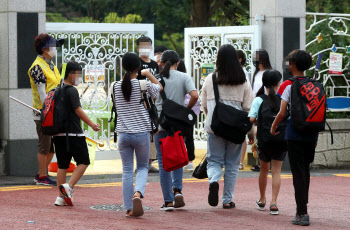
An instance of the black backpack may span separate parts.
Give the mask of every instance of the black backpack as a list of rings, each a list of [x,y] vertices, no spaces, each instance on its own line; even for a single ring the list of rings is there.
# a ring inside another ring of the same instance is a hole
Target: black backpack
[[[61,133],[67,133],[69,128],[70,123],[70,111],[71,109],[69,99],[66,93],[67,87],[74,87],[70,85],[60,85],[50,91],[49,91],[45,99],[43,106],[41,110],[41,125],[43,134],[52,136]]]
[[[287,151],[287,142],[285,139],[285,132],[287,124],[287,120],[285,118],[278,126],[277,131],[280,132],[278,135],[272,135],[270,131],[275,118],[279,112],[281,100],[280,97],[277,97],[278,103],[277,101],[278,106],[275,108],[271,108],[267,94],[259,95],[263,100],[263,101],[259,108],[258,115],[257,137],[258,143],[259,148],[268,149],[275,149],[283,151]]]
[[[178,131],[186,132],[187,129],[192,127],[196,124],[197,116],[192,109],[190,109],[171,100],[166,98],[165,89],[165,84],[164,79],[160,76],[160,82],[163,86],[163,91],[160,93],[163,101],[161,114],[159,118],[159,123],[161,127],[170,133],[174,133]]]
[[[212,76],[214,92],[215,96],[216,104],[213,114],[212,118],[211,129],[213,130],[214,134],[236,144],[241,144],[244,142],[246,134],[250,131],[252,127],[252,123],[250,121],[248,117],[248,113],[242,110],[237,109],[231,106],[225,104],[219,101],[220,97],[219,96],[218,86],[216,82],[216,72]]]
[[[326,116],[326,96],[325,91],[322,84],[318,82],[307,77],[307,78],[298,79],[294,78],[288,79],[293,82],[291,89],[291,119],[294,127],[299,131],[305,133],[311,133],[320,132],[325,130]]]

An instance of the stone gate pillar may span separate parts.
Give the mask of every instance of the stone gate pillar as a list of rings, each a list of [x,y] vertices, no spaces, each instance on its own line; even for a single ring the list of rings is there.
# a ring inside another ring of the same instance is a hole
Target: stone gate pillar
[[[251,26],[257,23],[261,25],[262,33],[262,48],[266,50],[269,54],[272,67],[280,71],[283,75],[284,79],[288,78],[288,73],[283,73],[283,59],[294,49],[305,49],[306,35],[305,27],[306,1],[304,0],[250,0],[250,16]]]
[[[32,106],[32,96],[29,78],[27,72],[32,63],[37,55],[34,49],[34,38],[40,33],[45,32],[46,14],[46,4],[45,0],[33,0],[29,1],[17,0],[0,0],[0,103],[0,174],[28,176],[34,176],[37,172],[38,168],[37,157],[37,137],[31,110],[24,107],[9,99],[10,95]]]

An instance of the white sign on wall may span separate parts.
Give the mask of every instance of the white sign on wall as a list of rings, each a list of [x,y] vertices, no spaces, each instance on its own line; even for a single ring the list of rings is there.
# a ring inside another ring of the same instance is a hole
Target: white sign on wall
[[[342,54],[338,53],[331,52],[330,54],[329,69],[329,73],[332,74],[342,74]]]

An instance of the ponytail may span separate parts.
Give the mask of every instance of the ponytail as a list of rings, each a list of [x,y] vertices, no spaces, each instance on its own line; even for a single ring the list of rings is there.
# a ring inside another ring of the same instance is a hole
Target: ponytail
[[[180,61],[179,56],[175,51],[171,50],[167,50],[163,52],[161,58],[161,63],[165,63],[164,67],[161,73],[161,76],[168,78],[170,77],[170,67],[175,64],[179,62]]]
[[[264,94],[265,92],[265,88],[263,85],[258,91],[256,95],[257,97]]]
[[[279,107],[278,103],[277,99],[278,100],[276,93],[273,86],[271,86],[270,88],[269,86],[269,91],[268,96],[269,104],[272,109],[275,109]]]
[[[130,101],[132,87],[131,84],[130,72],[128,71],[127,70],[123,78],[122,85],[121,84],[122,91],[124,98],[126,101]]]
[[[170,74],[169,71],[170,73],[170,68],[172,65],[171,61],[167,61],[165,64],[165,65],[161,73],[162,75],[163,76],[167,78],[169,78]]]

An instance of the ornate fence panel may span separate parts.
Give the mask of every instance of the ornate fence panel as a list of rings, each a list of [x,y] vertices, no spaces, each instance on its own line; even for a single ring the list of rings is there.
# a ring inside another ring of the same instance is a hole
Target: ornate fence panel
[[[314,13],[306,13],[307,22],[306,35],[306,49],[311,53],[315,63],[319,53],[323,54],[318,80],[323,82],[328,96],[327,103],[330,111],[350,111],[350,34],[349,30],[350,26],[350,14],[336,14]],[[329,74],[330,54],[331,52],[342,53],[342,74]],[[312,71],[309,75],[314,71],[315,66],[309,69]]]
[[[252,61],[252,52],[261,48],[261,33],[260,28],[257,24],[253,26],[215,27],[185,28],[185,58],[187,73],[192,77],[199,94],[201,94],[203,84],[205,79],[201,76],[203,64],[215,63],[218,51],[221,45],[226,44],[232,44],[236,50],[242,50],[246,55],[247,60],[246,67],[251,77],[254,70],[255,70]],[[198,118],[194,134],[195,140],[204,141],[206,140],[206,135],[204,129],[204,125],[205,117],[202,111]]]
[[[136,51],[136,41],[140,36],[145,35],[154,40],[154,24],[110,24],[106,23],[102,24],[94,23],[46,23],[48,33],[57,39],[61,38],[65,39],[65,43],[63,47],[58,50],[58,54],[55,59],[56,66],[60,67],[62,63],[66,63],[73,59],[81,65],[83,69],[83,83],[77,87],[81,98],[81,104],[83,109],[93,121],[100,124],[101,131],[95,132],[89,127],[86,124],[82,123],[85,135],[91,138],[105,143],[104,147],[97,147],[101,150],[112,149],[117,149],[116,144],[112,141],[114,138],[114,123],[108,122],[110,116],[111,106],[109,90],[110,83],[119,80],[123,74],[123,71],[121,63],[123,54],[132,51]]]

